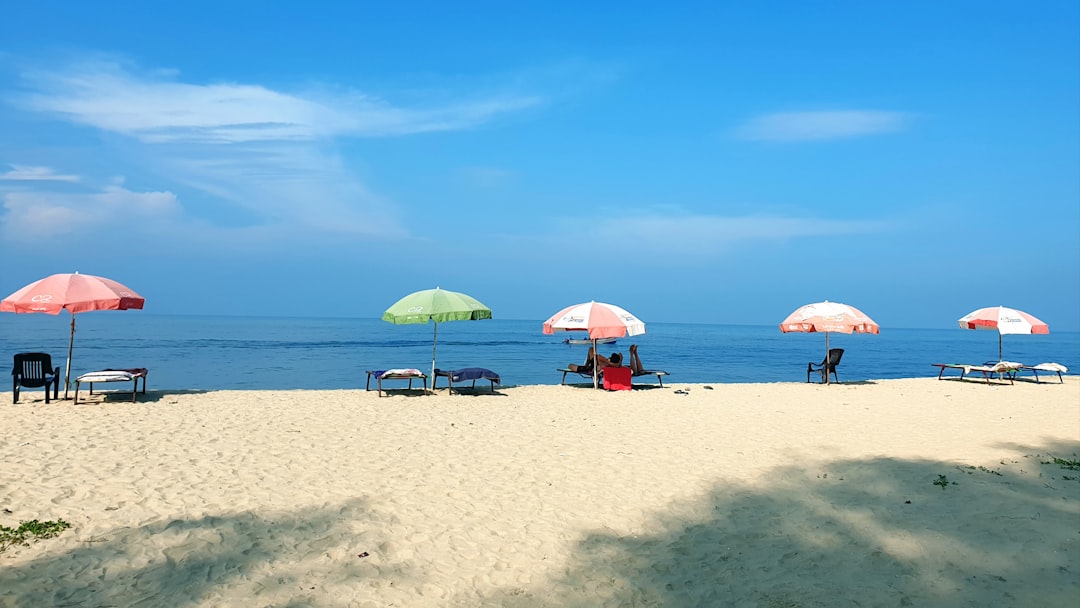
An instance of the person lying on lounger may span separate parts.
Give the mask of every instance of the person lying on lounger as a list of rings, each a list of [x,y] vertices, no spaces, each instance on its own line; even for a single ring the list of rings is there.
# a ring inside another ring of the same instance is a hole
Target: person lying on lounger
[[[605,367],[620,367],[622,363],[622,358],[621,354],[617,352],[613,353],[610,358],[595,352],[593,347],[590,346],[585,363],[580,365],[572,363],[568,364],[567,369],[579,373],[587,374],[592,373],[594,363],[599,366],[598,369],[602,369]]]

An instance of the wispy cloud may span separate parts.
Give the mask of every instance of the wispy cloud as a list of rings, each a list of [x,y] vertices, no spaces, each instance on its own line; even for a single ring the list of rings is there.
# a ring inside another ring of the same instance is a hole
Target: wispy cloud
[[[148,143],[183,142],[226,144],[259,141],[311,141],[337,136],[380,137],[469,128],[507,113],[519,111],[541,103],[537,97],[510,95],[459,101],[440,106],[405,108],[355,90],[334,94],[323,91],[278,92],[256,84],[228,83],[187,83],[165,78],[162,74],[140,77],[113,62],[90,62],[57,70],[24,72],[23,77],[35,91],[16,98],[27,109],[55,114],[77,123],[136,137]]]
[[[824,140],[858,137],[900,131],[910,122],[910,114],[902,112],[858,110],[846,110],[844,111],[818,111],[777,113],[762,115],[754,118],[736,129],[736,134],[739,138],[754,141],[801,141]]]
[[[6,97],[20,108],[126,137],[109,144],[125,148],[118,154],[129,164],[123,172],[160,176],[167,188],[184,192],[184,212],[193,220],[217,223],[221,206],[242,210],[246,219],[243,229],[284,227],[295,232],[310,230],[382,239],[408,237],[407,214],[380,194],[370,191],[338,151],[343,139],[371,137],[390,137],[429,132],[468,129],[542,103],[540,97],[512,94],[470,95],[436,103],[422,103],[407,107],[357,91],[313,87],[296,91],[275,90],[259,84],[184,82],[175,71],[144,72],[125,62],[99,60],[21,72],[22,92]],[[94,221],[93,216],[49,193],[10,195],[4,200],[9,222],[51,224],[49,214],[64,215],[66,227]],[[60,177],[43,168],[16,167],[10,179],[30,179],[30,175]],[[37,210],[30,207],[30,199],[42,204]]]
[[[80,180],[79,176],[59,174],[55,173],[53,169],[48,167],[33,166],[12,164],[10,171],[0,174],[0,180],[21,181],[46,181],[77,182]]]
[[[0,218],[0,228],[6,239],[17,241],[69,234],[89,228],[124,222],[139,222],[142,228],[147,222],[166,221],[175,218],[180,209],[175,196],[169,192],[136,192],[114,184],[94,193],[78,194],[65,194],[46,192],[12,192],[4,195],[2,206],[5,212]]]

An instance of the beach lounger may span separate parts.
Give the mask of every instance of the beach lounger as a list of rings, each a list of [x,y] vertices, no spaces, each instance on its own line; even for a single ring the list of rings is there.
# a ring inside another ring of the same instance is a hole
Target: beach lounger
[[[946,379],[942,376],[946,369],[957,369],[961,371],[960,375],[958,379],[962,380],[969,374],[973,372],[977,372],[982,374],[987,384],[996,376],[1001,381],[1008,380],[1011,385],[1017,371],[1024,367],[1020,363],[1001,361],[1001,362],[979,365],[957,364],[946,364],[936,363],[931,365],[939,367],[939,380]]]
[[[432,385],[432,390],[437,389],[438,378],[443,377],[447,378],[449,389],[449,394],[453,394],[455,382],[460,383],[472,380],[472,388],[475,390],[476,380],[488,380],[491,384],[491,392],[494,393],[496,384],[501,384],[501,379],[498,374],[488,369],[476,367],[454,370],[446,370],[436,369]]]
[[[662,370],[643,370],[633,374],[633,378],[640,378],[652,376],[656,378],[660,387],[663,387],[662,377],[670,374],[666,371]],[[584,378],[591,380],[593,376],[592,372],[583,370],[579,371],[571,370],[567,368],[561,368],[556,371],[562,372],[562,378],[560,384],[565,384],[567,374],[575,373]],[[599,374],[599,378],[603,379],[603,370]]]
[[[1046,362],[1031,366],[1023,365],[1020,370],[1032,372],[1037,383],[1039,382],[1038,372],[1053,373],[1057,374],[1059,378],[1059,382],[1063,384],[1063,373],[1068,373],[1068,368],[1062,364],[1050,362]]]
[[[367,379],[366,390],[370,392],[370,379],[375,376],[377,383],[378,396],[382,398],[384,390],[382,387],[382,380],[408,380],[408,389],[411,390],[413,380],[418,379],[423,382],[423,392],[427,395],[427,376],[418,369],[410,368],[400,368],[402,369],[379,370],[367,370]]]
[[[566,375],[572,373],[576,374],[591,381],[593,377],[592,371],[580,370],[571,370],[567,368],[561,368],[556,370],[563,373],[560,384],[565,385]],[[598,378],[602,378],[602,371],[598,373]]]
[[[146,380],[148,373],[147,368],[131,368],[127,369],[113,369],[96,371],[81,375],[75,380],[74,404],[78,404],[80,384],[88,384],[90,394],[93,395],[93,387],[95,383],[118,382],[132,382],[132,403],[136,402],[136,395],[138,391],[138,380],[142,378],[142,394],[146,393]]]
[[[14,355],[14,362],[12,371],[13,379],[13,403],[18,403],[21,388],[45,388],[45,402],[50,403],[49,384],[53,387],[52,399],[58,399],[59,367],[53,367],[49,353],[19,353]]]
[[[661,370],[641,370],[633,373],[633,378],[639,378],[651,376],[655,376],[660,387],[663,387],[662,378],[664,376],[669,375],[668,372]]]

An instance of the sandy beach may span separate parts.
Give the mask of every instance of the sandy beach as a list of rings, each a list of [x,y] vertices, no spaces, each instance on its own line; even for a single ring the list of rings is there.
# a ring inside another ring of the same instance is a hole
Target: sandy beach
[[[363,390],[154,392],[131,404],[129,395],[45,404],[41,390],[29,390],[12,406],[10,392],[0,394],[0,525],[62,519],[72,525],[63,534],[0,552],[0,606],[762,606],[1075,606],[1080,593],[1080,472],[1053,460],[1080,461],[1080,382],[1068,376],[1064,382],[988,386],[980,381],[888,380],[827,386],[803,383],[684,385],[611,393],[581,387],[524,386],[460,395],[395,392],[387,398]]]

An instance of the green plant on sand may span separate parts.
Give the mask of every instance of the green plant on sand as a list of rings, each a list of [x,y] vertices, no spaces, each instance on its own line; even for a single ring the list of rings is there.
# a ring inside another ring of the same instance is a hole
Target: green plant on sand
[[[37,540],[51,538],[57,536],[64,530],[70,527],[69,523],[61,519],[42,522],[37,520],[23,521],[16,529],[0,525],[0,553],[15,544],[29,546],[29,539]]]

